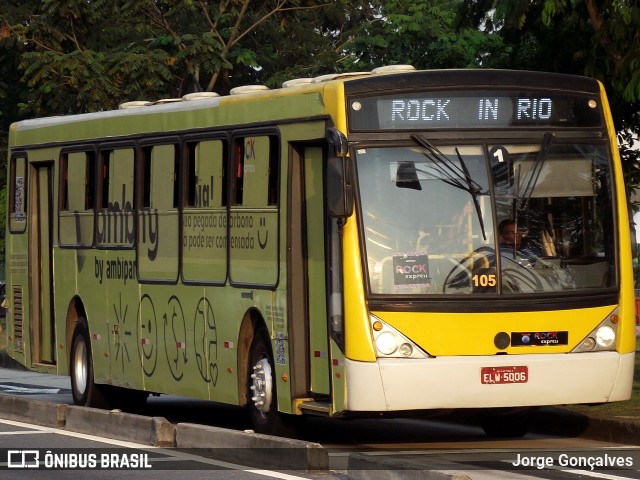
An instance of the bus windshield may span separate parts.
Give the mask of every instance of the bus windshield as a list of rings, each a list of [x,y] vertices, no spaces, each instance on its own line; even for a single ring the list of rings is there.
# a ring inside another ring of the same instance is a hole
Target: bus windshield
[[[547,133],[541,140],[528,143],[483,144],[451,143],[434,145],[416,135],[414,146],[362,147],[356,150],[360,208],[370,293],[386,295],[416,295],[521,294],[601,289],[616,286],[611,173],[608,152],[604,144],[557,140]]]

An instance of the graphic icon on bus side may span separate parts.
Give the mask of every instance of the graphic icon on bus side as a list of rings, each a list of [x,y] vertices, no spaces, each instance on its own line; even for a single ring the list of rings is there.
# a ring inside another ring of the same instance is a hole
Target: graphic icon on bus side
[[[147,377],[151,377],[155,372],[157,361],[157,354],[158,334],[157,322],[154,304],[151,298],[148,294],[144,294],[141,299],[138,309],[138,314],[137,316],[140,320],[139,336],[138,343],[143,370]]]
[[[132,332],[126,329],[126,319],[128,308],[128,306],[125,306],[123,311],[122,298],[122,294],[120,294],[119,305],[113,305],[115,317],[115,323],[112,328],[112,333],[114,336],[114,341],[116,348],[115,360],[121,364],[123,374],[125,370],[125,354],[126,356],[126,362],[128,365],[131,361],[129,353],[129,349],[127,345],[127,340],[132,337]]]
[[[265,217],[261,217],[259,221],[260,227],[258,231],[258,241],[260,248],[264,250],[266,248],[268,240],[268,234],[269,232],[267,228],[266,230],[266,219]],[[265,228],[265,238],[263,242],[261,233],[262,232],[261,228]]]
[[[164,315],[163,330],[166,358],[171,374],[176,381],[180,381],[184,375],[184,368],[187,362],[186,339],[186,323],[184,313],[179,299],[173,294],[168,301],[168,311]]]

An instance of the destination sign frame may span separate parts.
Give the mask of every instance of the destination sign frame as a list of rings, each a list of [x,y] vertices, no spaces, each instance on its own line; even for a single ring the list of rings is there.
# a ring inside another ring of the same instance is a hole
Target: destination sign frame
[[[601,128],[603,124],[602,108],[596,95],[562,94],[551,92],[496,90],[454,91],[443,91],[400,93],[372,96],[353,97],[348,100],[349,122],[350,130],[355,131],[378,130],[410,130],[433,129],[545,127],[562,128]]]

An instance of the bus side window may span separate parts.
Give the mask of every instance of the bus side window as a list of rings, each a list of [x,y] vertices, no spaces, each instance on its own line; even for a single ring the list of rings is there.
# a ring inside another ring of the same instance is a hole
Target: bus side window
[[[134,234],[133,223],[133,190],[134,160],[135,154],[133,148],[123,148],[111,150],[102,150],[100,157],[100,173],[99,177],[100,189],[100,203],[98,207],[98,245],[119,245],[132,246]]]
[[[98,210],[107,210],[108,208],[110,166],[112,151],[104,150],[100,154],[100,167],[98,180],[99,196]]]
[[[113,151],[113,162],[111,166],[110,178],[112,178],[109,195],[109,203],[112,209],[116,211],[131,211],[133,206],[133,180],[134,158],[134,149],[121,149]]]
[[[233,286],[257,286],[271,288],[276,285],[279,277],[278,234],[279,219],[278,198],[279,158],[278,137],[274,135],[235,137],[233,146],[231,196],[231,203],[228,220],[229,242],[229,279]]]
[[[274,206],[278,204],[278,180],[279,176],[277,148],[277,138],[268,136],[238,138],[235,142],[235,151],[234,204],[249,207],[255,207]]]
[[[179,180],[178,155],[180,150],[176,144],[169,143],[143,146],[141,150],[141,157],[138,164],[138,177],[140,194],[138,201],[136,246],[138,274],[140,280],[175,282],[178,277],[179,227]]]
[[[207,208],[208,207],[215,208],[226,205],[226,186],[224,166],[224,143],[220,140],[193,142],[187,144],[186,155],[186,179],[187,191],[185,207]]]
[[[60,243],[66,245],[83,245],[87,246],[93,243],[94,222],[93,222],[95,167],[95,152],[71,152],[63,154],[61,158],[60,174],[61,178],[60,193],[60,227],[59,231]]]
[[[147,150],[148,153],[145,157],[145,163],[148,167],[148,171],[145,174],[145,181],[149,182],[144,188],[145,193],[148,193],[147,206],[162,211],[178,208],[178,199],[177,164],[176,147],[173,145],[157,145]]]
[[[185,281],[206,284],[224,285],[227,277],[227,237],[226,184],[224,162],[226,158],[226,143],[222,140],[213,139],[186,143],[184,169],[186,193],[182,215],[182,277]]]

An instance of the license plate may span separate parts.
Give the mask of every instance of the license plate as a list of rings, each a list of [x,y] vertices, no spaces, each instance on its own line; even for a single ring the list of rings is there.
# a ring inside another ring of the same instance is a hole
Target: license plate
[[[528,379],[528,366],[507,366],[503,367],[481,367],[481,384],[499,384],[522,383],[527,383]]]

